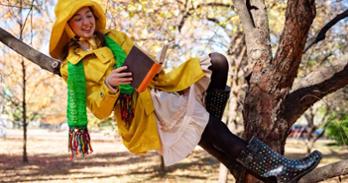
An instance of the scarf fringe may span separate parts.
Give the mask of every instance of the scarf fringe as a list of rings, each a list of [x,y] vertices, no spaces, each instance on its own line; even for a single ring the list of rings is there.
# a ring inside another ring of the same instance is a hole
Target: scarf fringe
[[[71,153],[71,160],[75,158],[74,157],[79,155],[79,153],[81,154],[84,159],[85,155],[85,154],[89,154],[93,152],[93,150],[90,141],[90,136],[87,129],[83,129],[73,128],[69,130],[69,150]]]
[[[118,99],[118,101],[120,108],[121,118],[124,122],[125,121],[127,127],[130,127],[132,121],[134,117],[134,113],[133,102],[132,95],[125,94],[121,94]]]

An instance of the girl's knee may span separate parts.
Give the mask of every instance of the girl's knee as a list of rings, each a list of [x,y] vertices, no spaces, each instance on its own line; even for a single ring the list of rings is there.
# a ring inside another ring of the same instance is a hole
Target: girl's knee
[[[213,89],[220,89],[224,90],[226,85],[228,74],[228,62],[225,56],[219,53],[213,52],[215,53],[210,53],[209,56],[211,60],[211,66],[208,68],[212,71],[211,80],[211,81],[209,85],[208,90]]]
[[[211,70],[216,71],[223,71],[228,72],[228,63],[227,58],[223,55],[219,53],[215,52],[211,53],[210,52],[209,56],[211,60],[212,66],[211,65]]]

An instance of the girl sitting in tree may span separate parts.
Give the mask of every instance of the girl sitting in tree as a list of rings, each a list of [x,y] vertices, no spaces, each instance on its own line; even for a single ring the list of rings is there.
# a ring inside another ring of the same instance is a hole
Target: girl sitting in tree
[[[106,18],[100,5],[92,0],[58,0],[55,10],[56,18],[52,31],[49,50],[52,57],[62,60],[61,75],[67,81],[68,91],[68,99],[67,116],[69,127],[69,146],[73,156],[78,153],[87,154],[92,150],[88,133],[86,107],[98,118],[103,119],[114,113],[119,132],[124,144],[132,153],[141,154],[155,149],[163,156],[165,165],[171,165],[181,160],[190,154],[197,144],[219,160],[231,170],[237,164],[244,167],[253,174],[263,180],[275,180],[279,182],[294,182],[317,166],[321,158],[321,154],[317,150],[302,160],[290,160],[273,151],[266,145],[255,137],[247,142],[231,133],[221,119],[229,94],[229,89],[226,85],[228,70],[228,62],[222,54],[216,53],[211,53],[204,59],[191,58],[178,67],[167,73],[162,71],[155,77],[150,85],[144,92],[138,93],[129,85],[132,81],[132,75],[123,64],[134,43],[126,34],[117,30],[105,30]]]

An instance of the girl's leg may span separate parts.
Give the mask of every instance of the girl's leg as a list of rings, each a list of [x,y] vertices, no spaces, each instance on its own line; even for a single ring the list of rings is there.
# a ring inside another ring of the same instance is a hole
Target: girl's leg
[[[210,119],[208,125],[203,133],[201,138],[199,144],[203,149],[213,156],[219,161],[227,167],[233,174],[233,170],[237,171],[242,169],[243,165],[236,161],[236,156],[238,156],[243,148],[244,150],[247,144],[244,140],[243,140],[231,133],[228,128],[225,124],[214,117],[210,117],[216,119]],[[265,182],[270,183],[275,183],[276,181],[274,177],[263,177],[253,172],[249,172],[259,179]],[[231,148],[230,150],[222,148],[222,144],[216,143],[217,140],[222,142],[226,146]],[[217,133],[222,133],[227,135],[223,135],[222,139],[221,141]],[[231,157],[228,151],[232,151],[233,155]],[[232,148],[238,146],[240,147],[235,149]],[[231,145],[230,143],[236,143]]]
[[[226,125],[221,120],[222,114],[229,96],[229,89],[226,90],[226,84],[228,72],[228,63],[226,58],[222,55],[218,53],[209,54],[212,64],[210,68],[212,71],[211,82],[207,90],[206,105],[207,110],[210,114],[210,119],[202,135],[199,145],[203,147],[206,151],[213,155],[227,167],[231,170],[234,168],[234,164],[242,165],[254,175],[263,180],[268,180],[265,182],[275,182],[270,180],[276,179],[276,182],[296,182],[304,175],[316,167],[320,161],[321,157],[320,152],[315,151],[305,158],[298,160],[290,160],[275,152],[261,141],[256,138],[252,138],[248,143],[230,132]]]
[[[201,141],[208,141],[211,145],[217,149],[223,154],[228,155],[228,158],[232,159],[236,159],[243,149],[245,149],[247,145],[247,142],[232,133],[231,132],[225,124],[219,119],[211,115],[210,116],[209,121],[202,135]]]
[[[217,158],[229,168],[229,169],[234,167],[229,164],[237,162],[253,174],[260,178],[264,179],[275,178],[277,182],[297,182],[301,177],[309,172],[317,166],[321,158],[321,152],[315,151],[308,156],[300,160],[290,160],[275,152],[269,147],[261,141],[254,137],[248,142],[231,133],[225,124],[220,120],[210,115],[209,121],[202,135],[199,145],[200,145],[214,156],[218,156]]]
[[[205,102],[207,111],[212,115],[220,119],[222,118],[224,110],[230,94],[230,88],[226,85],[228,74],[228,62],[226,58],[226,57],[221,54],[217,53],[210,53],[209,56],[211,60],[212,65],[208,68],[212,71],[211,80],[211,81],[208,87],[206,94]]]

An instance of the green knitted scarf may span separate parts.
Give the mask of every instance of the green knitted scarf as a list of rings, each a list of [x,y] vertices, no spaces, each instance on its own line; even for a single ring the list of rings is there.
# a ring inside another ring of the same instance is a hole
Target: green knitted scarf
[[[71,158],[72,158],[80,152],[83,156],[93,151],[90,142],[90,137],[87,128],[88,118],[87,120],[86,103],[86,82],[84,69],[82,60],[76,64],[72,64],[68,61],[68,78],[67,82],[68,86],[68,96],[67,115],[69,130],[69,149],[72,153]],[[120,94],[117,103],[120,107],[121,117],[127,123],[128,127],[134,116],[134,113],[132,101],[132,96],[134,89],[131,85],[127,84],[127,85],[119,85]],[[121,67],[123,65],[127,55],[120,45],[118,44],[108,36],[105,36],[105,41],[106,45],[110,48],[115,58],[116,62],[114,67],[117,68]]]
[[[122,66],[123,66],[124,63],[127,56],[127,55],[120,45],[113,40],[113,39],[108,36],[105,36],[105,43],[108,48],[111,49],[112,52],[116,61],[114,68],[118,68]],[[129,95],[133,94],[134,90],[134,88],[129,84],[125,84],[127,85],[120,85],[119,87],[121,95],[122,94],[129,94]]]
[[[84,154],[88,154],[93,151],[90,145],[90,139],[87,127],[86,99],[86,80],[84,76],[84,70],[82,61],[74,65],[68,62],[68,77],[67,81],[68,87],[68,96],[67,94],[68,99],[67,106],[67,117],[69,129],[69,149],[72,153],[71,155],[71,159],[80,152],[84,157]]]
[[[119,109],[121,116],[122,120],[125,121],[127,126],[129,127],[132,120],[134,116],[134,112],[133,103],[132,97],[135,90],[130,84],[123,84],[119,86],[120,94],[116,103],[119,105]],[[109,36],[105,36],[105,43],[107,47],[111,50],[114,56],[116,62],[114,66],[114,68],[118,68],[122,66],[123,66],[127,56],[126,52],[122,49],[122,47],[111,38]]]

